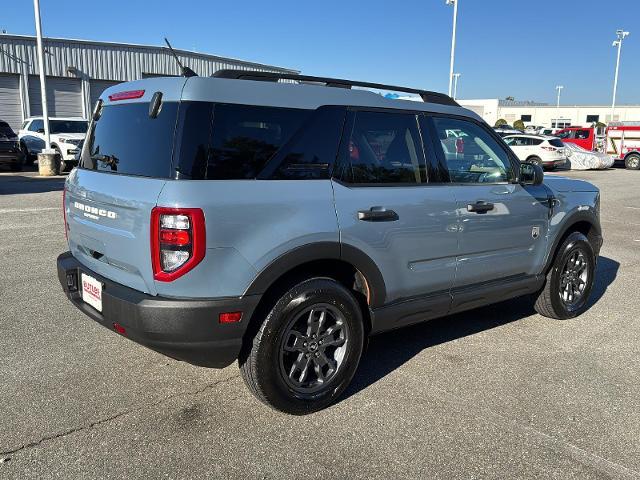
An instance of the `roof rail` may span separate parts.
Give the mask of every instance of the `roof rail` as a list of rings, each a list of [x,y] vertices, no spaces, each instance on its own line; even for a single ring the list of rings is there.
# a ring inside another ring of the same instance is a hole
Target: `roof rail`
[[[411,88],[364,82],[341,79],[311,76],[283,72],[281,73],[243,70],[223,69],[215,72],[211,77],[230,79],[242,79],[247,80],[276,82],[279,80],[294,80],[302,82],[321,83],[328,87],[332,87],[350,89],[355,86],[374,89],[387,90],[415,94],[420,96],[424,102],[455,106],[460,106],[457,102],[447,95],[440,93]]]

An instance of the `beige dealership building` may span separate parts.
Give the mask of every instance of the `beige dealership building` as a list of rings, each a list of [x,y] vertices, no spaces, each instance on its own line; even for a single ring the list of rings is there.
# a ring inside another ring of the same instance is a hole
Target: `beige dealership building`
[[[613,119],[611,117],[611,106],[593,105],[562,105],[558,108],[554,105],[533,102],[491,99],[462,100],[458,99],[458,103],[480,115],[486,122],[493,126],[498,119],[505,119],[511,126],[516,120],[521,120],[527,125],[531,124],[548,127],[565,127],[571,125],[589,125],[599,122],[607,124],[611,121],[640,121],[640,105],[621,105],[616,107]]]

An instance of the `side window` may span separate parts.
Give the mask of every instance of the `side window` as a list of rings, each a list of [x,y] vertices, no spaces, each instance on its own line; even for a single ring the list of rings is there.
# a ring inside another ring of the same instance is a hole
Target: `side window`
[[[265,168],[259,177],[277,180],[300,180],[329,179],[336,158],[344,121],[345,111],[344,107],[319,107],[311,116],[296,135],[281,150]]]
[[[575,138],[584,140],[589,138],[590,134],[589,130],[578,130],[577,129]]]
[[[512,177],[512,167],[507,152],[487,131],[477,124],[469,121],[442,117],[433,117],[436,133],[442,148],[443,158],[452,183],[493,183],[508,182]]]
[[[347,158],[343,160],[347,169],[346,180],[355,183],[389,183],[418,184],[426,181],[426,165],[417,125],[417,119],[414,114],[402,113],[370,112],[360,111],[355,113],[353,127],[348,136],[348,143],[344,152]]]
[[[533,138],[529,139],[531,145],[535,146],[540,145],[543,141],[543,139],[536,139]]]
[[[294,134],[311,114],[312,110],[219,104],[214,107],[212,145],[206,170],[206,178],[214,180],[225,179],[254,179],[282,146],[291,139]]]
[[[29,127],[29,131],[36,132],[40,130],[44,129],[44,124],[43,120],[37,119],[32,121],[30,126]]]

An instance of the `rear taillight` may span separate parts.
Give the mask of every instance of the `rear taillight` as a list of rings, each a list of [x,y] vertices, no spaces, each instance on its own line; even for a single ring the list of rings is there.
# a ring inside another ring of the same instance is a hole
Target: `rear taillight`
[[[206,250],[206,232],[204,214],[201,209],[191,208],[176,208],[154,207],[151,213],[151,250],[153,271],[155,280],[167,282],[175,280],[192,269],[204,258]]]

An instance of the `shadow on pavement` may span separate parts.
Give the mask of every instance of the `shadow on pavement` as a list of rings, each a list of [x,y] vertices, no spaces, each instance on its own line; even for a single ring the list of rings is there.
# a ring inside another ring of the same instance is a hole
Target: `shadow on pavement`
[[[437,319],[372,337],[367,350],[361,360],[360,366],[353,380],[340,401],[353,395],[373,384],[401,366],[423,350],[434,346],[508,324],[534,314],[533,301],[531,297],[525,296],[500,303],[450,316]],[[591,307],[600,300],[611,283],[615,280],[620,263],[607,257],[599,257],[596,278],[589,305]]]
[[[61,191],[64,187],[65,177],[60,176],[52,177],[40,177],[36,175],[30,175],[23,172],[16,174],[4,174],[0,171],[0,195],[41,193],[55,191]]]

